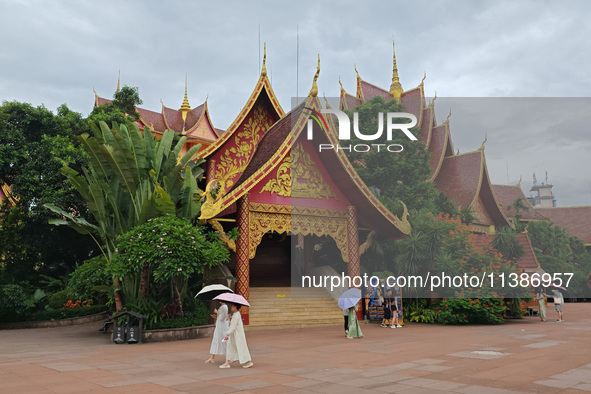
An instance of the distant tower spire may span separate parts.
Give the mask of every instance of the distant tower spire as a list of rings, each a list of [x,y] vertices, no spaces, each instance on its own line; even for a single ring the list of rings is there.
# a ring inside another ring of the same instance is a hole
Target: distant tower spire
[[[403,89],[401,84],[399,80],[399,77],[397,67],[395,51],[395,45],[393,41],[393,62],[392,81],[389,93],[392,94],[394,98],[400,98],[402,93],[403,93]]]
[[[116,92],[120,92],[120,70],[119,68],[118,75],[118,80],[117,85]]]
[[[317,81],[320,71],[320,58],[318,53],[318,63],[316,72],[314,76],[313,81],[312,87],[310,91],[308,96],[311,97],[317,97],[318,92]]]
[[[266,62],[266,41],[264,44],[264,51],[263,62],[261,72],[261,76],[265,76],[267,75]],[[260,52],[259,53],[260,55]]]
[[[185,80],[185,89],[184,98],[180,108],[181,114],[184,122],[186,120],[187,114],[191,109],[188,99],[187,86],[187,75],[186,73]]]

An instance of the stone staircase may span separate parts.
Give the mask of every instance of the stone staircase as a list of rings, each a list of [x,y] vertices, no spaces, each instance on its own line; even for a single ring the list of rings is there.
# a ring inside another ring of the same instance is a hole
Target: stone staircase
[[[248,330],[294,328],[343,324],[343,315],[335,300],[323,289],[293,289],[289,287],[251,287],[249,297],[250,308],[249,325],[244,328]]]

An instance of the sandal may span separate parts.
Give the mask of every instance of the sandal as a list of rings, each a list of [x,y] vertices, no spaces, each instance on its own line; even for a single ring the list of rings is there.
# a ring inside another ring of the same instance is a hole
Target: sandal
[[[222,369],[230,368],[230,365],[228,364],[223,364],[218,367]]]
[[[213,364],[215,362],[214,359],[209,359],[205,361],[205,364],[211,363]]]
[[[255,364],[251,361],[246,364],[242,366],[244,367],[242,368],[249,368],[253,366]]]

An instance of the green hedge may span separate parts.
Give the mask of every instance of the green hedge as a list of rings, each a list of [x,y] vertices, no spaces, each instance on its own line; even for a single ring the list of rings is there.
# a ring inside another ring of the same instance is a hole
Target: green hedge
[[[85,316],[107,311],[109,307],[105,305],[95,305],[83,308],[67,309],[63,308],[58,310],[50,308],[29,314],[22,318],[12,321],[8,321],[6,322],[39,321],[46,321],[72,318]]]

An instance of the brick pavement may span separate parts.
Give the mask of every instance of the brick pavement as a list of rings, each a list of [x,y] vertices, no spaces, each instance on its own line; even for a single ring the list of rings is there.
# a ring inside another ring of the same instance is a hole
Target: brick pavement
[[[209,339],[135,345],[115,345],[109,343],[108,337],[97,332],[98,323],[70,327],[0,331],[0,393],[179,393],[339,393],[392,392],[422,393],[439,392],[474,393],[533,392],[547,393],[591,391],[591,304],[565,304],[565,323],[541,322],[535,318],[512,321],[500,326],[446,326],[411,324],[401,329],[380,328],[376,325],[362,325],[365,339],[347,341],[341,331],[341,326],[248,332],[247,337],[255,365],[252,369],[234,368],[223,370],[214,365],[204,364],[210,344]],[[551,304],[548,316],[553,317]]]

